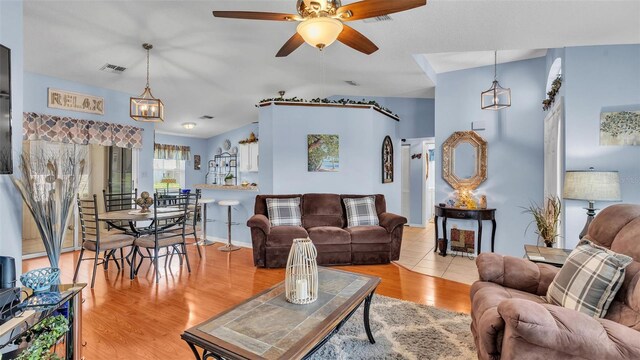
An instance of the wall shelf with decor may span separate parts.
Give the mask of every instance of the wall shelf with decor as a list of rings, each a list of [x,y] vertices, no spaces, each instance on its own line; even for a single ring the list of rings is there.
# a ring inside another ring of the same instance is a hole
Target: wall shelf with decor
[[[387,109],[382,108],[378,105],[355,102],[351,103],[331,102],[325,102],[317,101],[311,102],[299,99],[291,100],[288,99],[284,101],[280,101],[270,100],[261,102],[256,106],[260,108],[273,105],[280,106],[296,106],[319,107],[329,107],[367,109],[372,109],[397,121],[401,118]]]
[[[214,156],[214,159],[209,161],[208,166],[208,172],[206,175],[205,180],[206,184],[233,186],[237,186],[238,172],[238,162],[237,155],[225,152]]]

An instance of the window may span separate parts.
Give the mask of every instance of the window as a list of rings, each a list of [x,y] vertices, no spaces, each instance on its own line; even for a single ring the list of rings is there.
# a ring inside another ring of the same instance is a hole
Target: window
[[[154,159],[154,190],[159,189],[157,190],[175,189],[173,190],[181,189],[186,187],[185,174],[185,160],[174,160]],[[175,183],[163,183],[162,179],[175,179]]]

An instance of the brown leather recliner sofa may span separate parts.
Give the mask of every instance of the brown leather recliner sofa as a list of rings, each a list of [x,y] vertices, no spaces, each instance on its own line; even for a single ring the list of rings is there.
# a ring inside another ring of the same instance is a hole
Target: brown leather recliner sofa
[[[589,227],[587,238],[597,244],[633,258],[634,262],[627,267],[624,282],[604,318],[594,318],[574,310],[548,304],[544,296],[559,268],[531,262],[523,259],[484,253],[478,257],[477,262],[480,278],[471,288],[472,312],[471,329],[474,335],[479,359],[555,359],[590,359],[595,360],[640,359],[640,205],[613,205],[601,211]]]
[[[407,222],[406,218],[386,212],[386,203],[383,195],[375,195],[375,204],[380,226],[364,226],[347,228],[346,212],[343,201],[344,198],[360,198],[368,195],[308,194],[303,195],[257,195],[255,203],[255,215],[250,218],[247,223],[251,230],[255,266],[271,268],[285,267],[293,239],[310,237],[318,251],[318,265],[382,264],[399,259],[403,231],[403,227]],[[286,226],[271,227],[266,204],[266,198],[297,198],[301,198],[302,227]]]

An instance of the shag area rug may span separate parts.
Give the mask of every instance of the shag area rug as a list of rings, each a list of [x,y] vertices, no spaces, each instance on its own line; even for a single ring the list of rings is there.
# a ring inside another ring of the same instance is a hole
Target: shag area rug
[[[374,295],[370,310],[371,329],[377,344],[370,344],[367,338],[363,322],[363,305],[358,309],[340,331],[331,338],[311,359],[315,360],[326,359],[368,359],[403,359],[412,360],[435,359],[473,359],[477,357],[470,327],[471,318],[467,315],[443,310],[430,306]]]

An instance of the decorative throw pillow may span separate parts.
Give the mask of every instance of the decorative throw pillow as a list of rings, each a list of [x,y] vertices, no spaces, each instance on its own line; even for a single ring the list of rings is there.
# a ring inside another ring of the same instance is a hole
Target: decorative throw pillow
[[[343,199],[345,205],[347,218],[348,227],[365,226],[379,225],[379,221],[375,206],[375,197],[369,196],[370,197],[354,198],[349,198]]]
[[[300,204],[300,197],[295,198],[267,198],[266,200],[269,219],[272,226],[302,226]]]
[[[587,240],[582,240],[570,254],[562,268],[555,277],[549,288],[546,296],[549,303],[576,310],[594,317],[604,317],[617,292],[623,283],[625,274],[625,268],[633,261],[631,257],[626,256],[596,245]]]

